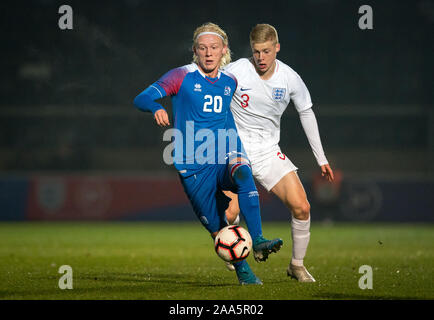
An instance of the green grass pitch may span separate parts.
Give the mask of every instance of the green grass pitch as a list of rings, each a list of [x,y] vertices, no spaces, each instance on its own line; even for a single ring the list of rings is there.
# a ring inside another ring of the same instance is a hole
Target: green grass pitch
[[[187,299],[201,300],[214,299],[269,300],[306,299],[434,299],[434,226],[429,224],[336,224],[332,225],[312,224],[310,246],[304,263],[318,282],[307,284],[300,283],[287,277],[286,270],[290,257],[291,245],[289,222],[263,224],[264,237],[280,237],[284,239],[284,245],[279,253],[271,255],[266,262],[256,263],[251,255],[248,260],[253,270],[263,281],[264,286],[240,286],[234,272],[229,272],[213,250],[211,239],[206,231],[198,222],[182,223],[147,223],[143,222],[113,223],[26,223],[0,223],[0,299],[135,299],[158,300]],[[61,290],[58,285],[61,275],[58,268],[63,265],[70,265],[73,271],[73,289]],[[370,265],[373,271],[373,289],[360,289],[358,284],[360,276],[359,267],[363,265]]]

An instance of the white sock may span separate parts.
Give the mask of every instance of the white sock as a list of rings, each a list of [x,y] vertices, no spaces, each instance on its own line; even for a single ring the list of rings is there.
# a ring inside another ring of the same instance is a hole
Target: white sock
[[[303,260],[305,256],[309,242],[310,238],[310,215],[308,220],[300,220],[292,217],[291,226],[292,242],[293,240],[292,249],[292,257],[291,264],[298,266],[303,266]]]

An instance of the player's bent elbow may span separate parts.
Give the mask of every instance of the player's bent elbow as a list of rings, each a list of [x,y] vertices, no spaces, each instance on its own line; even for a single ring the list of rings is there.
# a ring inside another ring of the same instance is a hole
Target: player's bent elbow
[[[137,95],[134,100],[133,102],[136,108],[141,111],[146,112],[152,111],[151,105],[155,102],[150,98],[150,97],[143,93],[142,93],[138,95]]]
[[[140,107],[140,94],[136,96],[133,101],[134,106],[138,109],[142,109]]]

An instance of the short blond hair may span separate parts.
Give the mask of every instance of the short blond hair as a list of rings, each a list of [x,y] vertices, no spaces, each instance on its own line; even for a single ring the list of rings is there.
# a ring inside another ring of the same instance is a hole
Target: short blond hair
[[[205,32],[214,32],[221,36],[223,41],[224,46],[227,46],[227,50],[226,54],[222,57],[220,64],[220,68],[230,63],[231,61],[231,52],[229,48],[228,36],[227,35],[225,31],[219,26],[218,25],[211,22],[208,22],[200,26],[194,31],[193,38],[193,43],[192,47],[193,53],[193,62],[198,63],[198,59],[195,53],[194,54],[194,49],[197,45],[197,37],[200,33]]]
[[[256,43],[263,43],[268,41],[272,41],[274,45],[275,44],[279,43],[278,34],[276,29],[272,26],[268,24],[258,24],[254,27],[253,27],[250,33],[250,44],[251,46]]]

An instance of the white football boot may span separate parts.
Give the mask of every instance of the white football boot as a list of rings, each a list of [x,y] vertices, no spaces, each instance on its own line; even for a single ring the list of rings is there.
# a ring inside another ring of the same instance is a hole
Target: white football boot
[[[296,266],[292,264],[290,264],[287,269],[287,275],[291,277],[292,278],[296,279],[300,282],[316,282],[316,281],[304,266]]]

